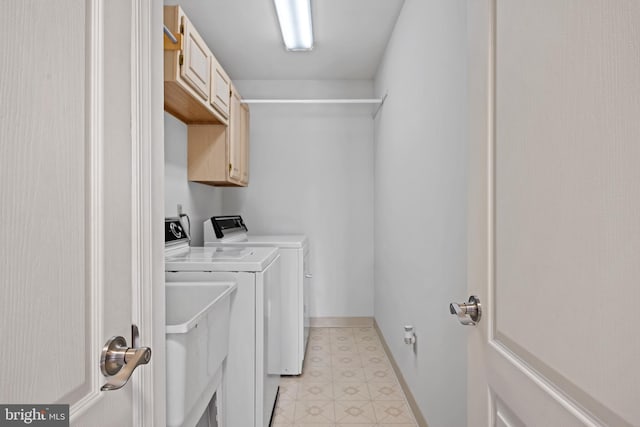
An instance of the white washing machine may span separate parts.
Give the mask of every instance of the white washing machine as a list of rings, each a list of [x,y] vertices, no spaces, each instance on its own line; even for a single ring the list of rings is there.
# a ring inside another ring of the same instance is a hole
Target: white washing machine
[[[205,246],[212,247],[277,247],[280,253],[282,270],[282,344],[281,357],[282,375],[298,375],[302,373],[303,362],[309,333],[309,288],[312,277],[309,260],[309,244],[306,235],[248,235],[246,225],[240,215],[232,216],[215,216],[204,222],[204,238]]]
[[[237,292],[232,296],[230,314],[229,349],[224,368],[222,384],[222,395],[218,397],[220,425],[230,427],[265,427],[269,426],[277,395],[281,368],[280,355],[281,347],[280,332],[281,328],[280,257],[276,248],[264,247],[190,247],[179,219],[167,219],[165,223],[165,278],[167,282],[191,282],[232,281],[237,283]]]

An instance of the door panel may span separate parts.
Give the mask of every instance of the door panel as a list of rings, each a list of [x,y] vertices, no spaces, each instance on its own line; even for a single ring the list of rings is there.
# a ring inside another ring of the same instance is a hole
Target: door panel
[[[498,399],[494,398],[493,402],[494,414],[495,423],[496,427],[526,427],[524,423],[516,416],[514,414],[503,402]]]
[[[242,123],[241,116],[242,107],[241,106],[241,99],[235,88],[232,88],[230,103],[229,138],[229,176],[230,180],[239,183],[242,178],[241,168],[242,164],[241,127]]]
[[[484,370],[482,378],[469,380],[469,421],[479,416],[491,425],[640,425],[640,373],[632,368],[640,356],[640,339],[633,328],[635,313],[620,306],[640,298],[640,185],[640,143],[640,28],[640,3],[633,1],[614,2],[569,0],[498,0],[469,3],[470,60],[471,78],[471,139],[485,148],[473,148],[471,176],[483,183],[471,183],[470,214],[470,290],[486,302],[486,321],[470,340],[470,371]],[[515,416],[498,416],[500,406]]]
[[[0,253],[0,265],[4,273],[2,307],[0,311],[0,341],[11,344],[14,351],[2,351],[3,362],[0,368],[0,377],[6,386],[0,387],[0,403],[53,402],[62,399],[77,401],[91,392],[92,372],[85,370],[92,345],[92,331],[85,323],[90,307],[93,284],[84,272],[91,261],[87,256],[89,231],[85,223],[88,184],[85,178],[84,163],[88,149],[84,140],[85,28],[85,3],[81,1],[66,1],[64,6],[47,4],[36,7],[25,2],[7,2],[0,18],[0,28],[19,39],[22,44],[19,55],[10,55],[5,47],[2,57],[12,57],[12,61],[2,61],[2,96],[0,138],[0,214],[10,239],[3,240]],[[57,14],[80,24],[66,29],[45,18]],[[42,348],[50,348],[49,363],[42,363]],[[51,108],[63,99],[67,100],[63,108]],[[41,40],[36,35],[47,32],[51,35]],[[60,313],[61,306],[75,307]],[[37,102],[45,93],[47,102]],[[69,55],[54,54],[63,50]]]
[[[240,135],[241,157],[241,164],[240,168],[241,174],[241,180],[244,185],[248,185],[249,179],[249,162],[250,156],[249,152],[250,140],[250,112],[248,104],[240,104]]]
[[[183,15],[182,22],[184,30],[184,53],[183,62],[180,69],[183,78],[205,101],[209,99],[210,85],[210,74],[211,60],[212,56],[205,42],[187,18]]]
[[[212,56],[211,61],[212,83],[212,92],[210,97],[210,101],[214,107],[216,107],[225,117],[229,117],[230,101],[230,79],[215,58]]]
[[[131,80],[131,30],[132,6],[129,0],[98,1],[68,0],[57,2],[16,1],[5,2],[0,25],[7,40],[0,48],[0,55],[11,60],[0,63],[2,101],[0,105],[0,213],[10,238],[0,242],[0,266],[3,270],[0,306],[0,340],[5,344],[0,351],[3,362],[0,367],[0,402],[23,404],[69,404],[72,426],[133,426],[133,406],[134,388],[129,384],[119,391],[103,392],[99,389],[106,381],[99,370],[100,353],[105,342],[113,335],[123,335],[131,345],[132,301],[132,141]],[[71,22],[75,25],[59,26],[60,22]],[[142,336],[143,344],[150,341]]]

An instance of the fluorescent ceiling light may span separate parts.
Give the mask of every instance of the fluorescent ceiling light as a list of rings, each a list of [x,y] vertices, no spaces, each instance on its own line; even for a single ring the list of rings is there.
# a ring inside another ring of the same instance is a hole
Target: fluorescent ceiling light
[[[313,36],[310,0],[274,0],[282,34],[287,50],[294,51],[308,51],[313,49]]]

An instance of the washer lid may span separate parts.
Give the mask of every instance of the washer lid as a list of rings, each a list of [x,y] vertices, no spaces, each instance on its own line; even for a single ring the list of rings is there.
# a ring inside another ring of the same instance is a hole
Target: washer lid
[[[165,259],[165,271],[229,271],[256,272],[263,271],[277,256],[277,248],[263,247],[192,247],[166,254]]]

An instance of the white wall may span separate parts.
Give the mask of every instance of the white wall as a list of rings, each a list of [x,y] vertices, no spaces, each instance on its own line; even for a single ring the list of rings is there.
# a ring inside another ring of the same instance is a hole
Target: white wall
[[[164,142],[165,156],[165,217],[177,217],[177,203],[182,204],[184,213],[188,214],[191,220],[192,246],[203,246],[203,233],[202,229],[204,219],[214,215],[220,215],[222,207],[221,189],[203,184],[188,182],[187,177],[187,126],[183,123],[168,113],[164,113],[165,119],[165,138]]]
[[[378,95],[388,92],[388,98],[376,120],[375,133],[375,317],[407,382],[430,427],[466,426],[466,336],[469,329],[460,325],[448,312],[448,302],[466,300],[466,211],[467,179],[466,0],[406,0],[376,77],[375,90]],[[402,341],[403,324],[414,324],[418,338],[415,352]]]
[[[314,276],[311,294],[311,317],[353,316],[373,316],[373,122],[370,107],[251,105],[250,183],[248,188],[227,188],[223,190],[223,214],[242,214],[252,234],[301,233],[308,235],[312,250],[312,269]],[[372,81],[236,81],[236,86],[244,98],[317,98],[372,97],[373,88]]]

